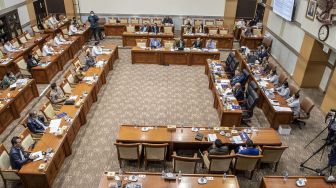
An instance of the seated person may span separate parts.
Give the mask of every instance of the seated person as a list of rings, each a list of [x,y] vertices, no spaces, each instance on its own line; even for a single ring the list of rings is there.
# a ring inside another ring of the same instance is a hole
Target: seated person
[[[204,28],[203,24],[199,24],[201,25],[196,29],[196,33],[204,33]]]
[[[226,155],[230,154],[230,151],[228,147],[223,145],[222,141],[220,139],[216,139],[214,143],[208,150],[209,155]]]
[[[202,47],[202,42],[200,38],[198,38],[193,42],[192,47],[194,48],[201,49]]]
[[[254,147],[253,145],[253,141],[251,139],[247,139],[249,140],[246,140],[246,147],[242,147],[241,145],[238,149],[238,152],[236,153],[243,155],[250,155],[255,156],[259,155],[259,149]]]
[[[45,56],[49,56],[54,55],[55,51],[52,46],[51,42],[46,42],[48,43],[45,43],[42,49],[42,55]]]
[[[161,46],[161,44],[160,39],[156,38],[151,38],[150,41],[150,48],[160,48]]]
[[[4,76],[4,77],[1,83],[1,88],[4,89],[8,88],[10,85],[15,83],[16,82],[16,78],[14,74],[11,72],[7,72]]]
[[[249,27],[255,26],[257,23],[256,19],[254,17],[248,24]]]
[[[147,23],[146,23],[140,28],[140,32],[149,32],[150,30],[150,25]]]
[[[11,139],[12,147],[10,151],[10,161],[12,169],[19,170],[20,170],[23,165],[27,163],[36,158],[36,157],[29,158],[30,153],[29,153],[25,151],[24,150],[21,145],[21,139],[17,136],[15,136]]]
[[[66,97],[63,92],[56,84],[57,83],[52,83],[51,86],[50,99],[52,104],[59,104],[63,103],[66,99]]]
[[[209,39],[206,44],[206,48],[209,49],[216,49],[216,42],[211,39]]]
[[[176,48],[180,49],[178,50],[183,50],[185,48],[185,44],[183,39],[181,37],[177,42],[176,44]]]
[[[259,50],[257,52],[258,59],[261,60],[264,58],[268,57],[268,55],[267,51],[264,46],[261,46]]]
[[[277,90],[278,94],[286,99],[287,99],[291,96],[288,95],[290,95],[290,91],[288,82],[286,81],[285,80],[281,87],[277,88]]]
[[[269,79],[269,81],[275,85],[278,85],[279,80],[279,76],[277,74],[276,70],[271,70],[271,73],[267,76]]]
[[[173,22],[172,18],[171,18],[168,16],[167,16],[163,19],[162,24],[166,24],[164,25],[169,24],[173,24]]]
[[[185,24],[184,33],[187,34],[192,34],[193,33],[192,30],[192,24],[191,26],[190,22],[187,22],[186,26]]]
[[[72,21],[73,25],[77,28],[80,26],[75,16],[74,18],[73,16]]]
[[[56,15],[54,14],[52,14],[50,18],[48,20],[48,26],[51,28],[55,28],[53,27],[59,23],[60,22],[56,19]]]
[[[16,47],[9,41],[7,41],[4,45],[5,52],[8,53],[20,51],[17,47]]]
[[[156,22],[152,27],[151,30],[151,32],[156,33],[154,34],[160,33],[160,29],[157,24]]]
[[[99,46],[99,42],[95,42],[95,43],[92,49],[92,53],[91,51],[93,57],[97,57],[97,56],[102,54],[103,52],[103,51],[102,47]]]
[[[292,109],[293,113],[294,116],[297,117],[300,115],[300,109],[301,111],[300,104],[300,100],[299,102],[300,95],[301,94],[297,93],[290,98],[286,100],[288,104],[288,106]]]
[[[77,83],[78,83],[83,80],[83,79],[85,76],[83,72],[84,71],[83,67],[79,67],[79,68],[75,70],[74,78],[74,82]]]
[[[233,94],[235,98],[239,101],[243,101],[244,99],[244,92],[242,88],[240,83],[236,83],[233,88],[232,91]]]
[[[70,24],[69,29],[69,35],[72,35],[78,33],[78,28],[77,30],[76,22],[72,22],[72,24]]]
[[[238,83],[242,84],[245,78],[244,74],[240,71],[238,70],[235,71],[235,75],[231,80],[231,85],[236,85],[234,84]]]
[[[32,68],[38,66],[39,60],[37,60],[30,52],[28,55],[27,64],[27,68],[30,72]]]
[[[45,120],[43,116],[39,116],[35,110],[34,112],[30,112],[29,115],[28,119],[27,126],[30,131],[31,132],[35,134],[40,133],[44,133],[47,128],[46,123],[45,125]]]
[[[62,33],[57,33],[57,34],[54,39],[56,45],[59,45],[66,44],[68,41],[64,39],[62,35],[60,34]]]
[[[90,51],[88,51],[86,52],[85,61],[85,68],[83,69],[87,69],[86,70],[90,68],[90,67],[94,67],[96,63],[95,58],[91,55]]]

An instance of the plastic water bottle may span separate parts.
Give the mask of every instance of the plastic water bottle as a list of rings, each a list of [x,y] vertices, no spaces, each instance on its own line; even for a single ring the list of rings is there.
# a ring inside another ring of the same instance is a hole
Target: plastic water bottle
[[[178,177],[179,182],[182,178],[182,174],[181,171],[179,171],[178,176]]]
[[[227,175],[225,171],[223,175],[223,180],[226,181],[227,177]]]
[[[284,174],[284,182],[287,182],[288,178],[288,176],[289,176],[287,171],[285,171]]]

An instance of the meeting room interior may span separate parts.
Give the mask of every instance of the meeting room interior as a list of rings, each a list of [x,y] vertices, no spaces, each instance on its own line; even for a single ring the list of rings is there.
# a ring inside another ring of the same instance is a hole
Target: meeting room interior
[[[336,0],[109,0],[0,0],[0,188],[293,188],[297,187],[316,188],[336,188],[336,45]]]

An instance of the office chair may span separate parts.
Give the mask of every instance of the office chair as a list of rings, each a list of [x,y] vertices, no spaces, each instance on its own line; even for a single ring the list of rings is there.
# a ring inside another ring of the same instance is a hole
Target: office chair
[[[243,89],[244,90],[245,90],[245,86],[250,76],[250,74],[248,70],[247,69],[243,69],[242,72],[244,75],[244,79],[242,83],[241,84],[241,85]]]
[[[297,125],[298,125],[300,129],[302,128],[301,125],[306,125],[306,122],[302,120],[306,120],[310,118],[310,113],[313,108],[315,105],[313,101],[308,97],[306,97],[301,101],[300,106],[300,114],[298,116],[294,116],[294,120],[293,120],[292,124]]]
[[[235,56],[233,52],[230,52],[226,60],[225,61],[225,66],[228,67],[233,60]]]
[[[258,93],[252,90],[247,99],[245,105],[242,106],[242,123],[248,125],[247,123],[251,121],[251,119],[253,116],[253,112],[254,108],[256,105],[259,99]]]

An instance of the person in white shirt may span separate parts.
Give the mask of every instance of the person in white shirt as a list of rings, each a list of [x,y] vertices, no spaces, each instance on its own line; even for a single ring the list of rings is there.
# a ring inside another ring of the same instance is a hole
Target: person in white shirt
[[[301,94],[297,93],[290,98],[286,100],[288,104],[288,106],[292,109],[294,116],[294,117],[298,117],[300,113],[300,103],[299,99],[300,95]]]
[[[278,94],[286,99],[288,99],[290,96],[290,92],[289,85],[287,81],[284,81],[284,82],[281,87],[277,88]]]
[[[57,34],[54,39],[55,44],[58,45],[66,44],[67,43],[67,39],[66,41],[61,34],[62,33],[57,33]]]
[[[45,56],[49,56],[54,54],[55,52],[53,48],[52,47],[50,42],[48,42],[43,46],[42,51],[42,55]]]
[[[92,49],[92,53],[91,51],[93,57],[95,57],[102,54],[103,52],[102,48],[99,46],[99,42],[96,42],[93,47]]]
[[[59,21],[57,20],[55,15],[52,15],[48,20],[48,24],[49,26],[53,26],[59,23]]]
[[[72,35],[77,33],[78,31],[77,27],[76,27],[75,23],[72,23],[69,27],[69,35]]]
[[[274,85],[278,85],[279,80],[279,76],[277,74],[276,70],[272,70],[270,74],[271,75],[268,75],[270,82],[274,84]]]
[[[8,41],[4,44],[4,48],[6,52],[6,53],[15,52],[19,51],[19,49],[18,49],[9,41]]]

